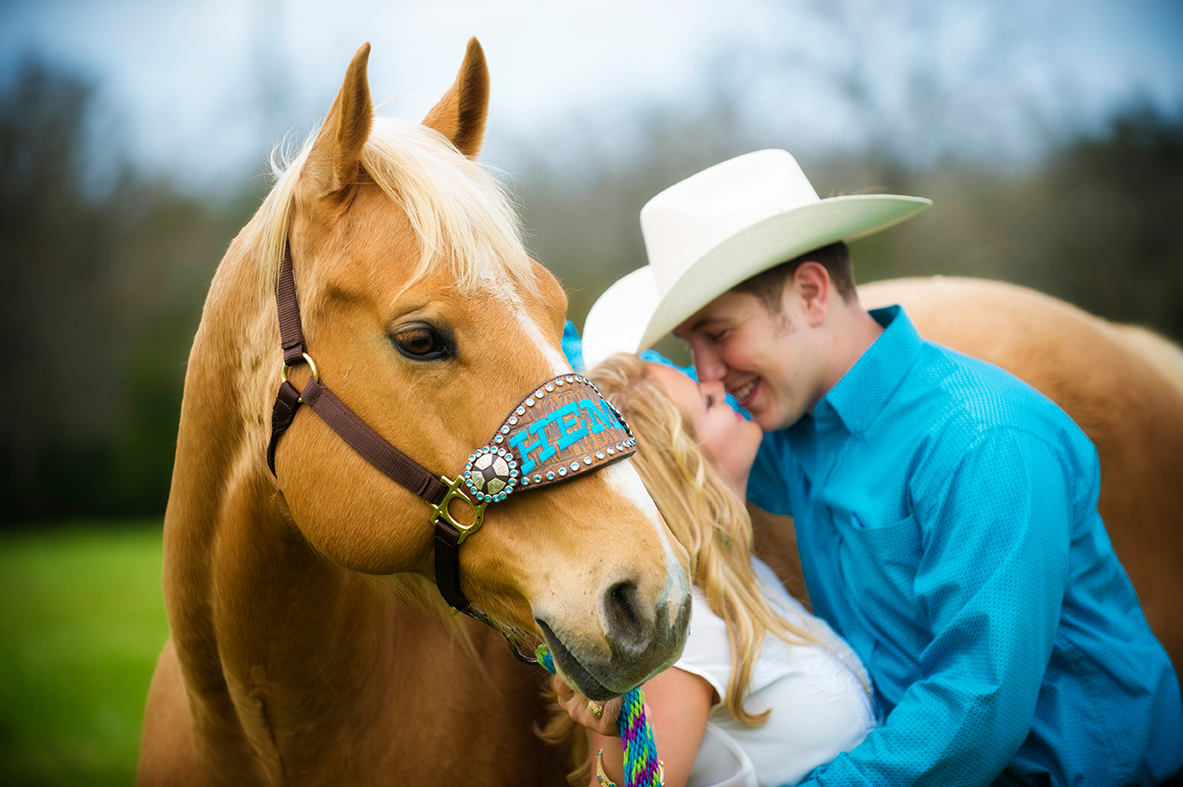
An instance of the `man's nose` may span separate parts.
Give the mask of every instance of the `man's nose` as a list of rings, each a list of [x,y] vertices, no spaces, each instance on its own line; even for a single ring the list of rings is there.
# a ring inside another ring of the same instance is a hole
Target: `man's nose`
[[[727,369],[718,354],[707,348],[693,347],[692,352],[693,360],[700,383],[707,382],[721,381],[725,378]]]

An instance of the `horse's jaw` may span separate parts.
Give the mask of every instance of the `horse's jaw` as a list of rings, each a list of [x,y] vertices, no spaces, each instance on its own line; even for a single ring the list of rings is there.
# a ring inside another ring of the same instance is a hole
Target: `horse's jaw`
[[[681,604],[677,617],[667,626],[659,625],[638,652],[622,654],[620,647],[614,647],[606,660],[598,652],[580,646],[576,638],[568,638],[574,649],[568,647],[563,638],[541,619],[536,620],[554,660],[558,673],[567,684],[589,699],[602,702],[622,695],[673,665],[682,654],[690,617],[690,603]]]

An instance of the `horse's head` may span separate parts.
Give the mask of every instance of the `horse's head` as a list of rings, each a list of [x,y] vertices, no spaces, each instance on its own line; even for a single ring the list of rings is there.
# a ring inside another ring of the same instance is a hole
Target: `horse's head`
[[[261,210],[259,242],[264,271],[273,277],[286,243],[290,248],[308,351],[326,385],[385,440],[437,475],[458,476],[472,452],[486,443],[519,401],[546,379],[570,370],[559,347],[567,299],[552,274],[525,255],[515,214],[494,181],[473,161],[483,138],[489,83],[481,48],[473,39],[455,84],[420,125],[374,118],[366,74],[368,44],[355,55],[339,94],[318,134],[282,176]],[[671,535],[627,460],[544,490],[523,490],[488,506],[483,527],[460,550],[463,592],[502,624],[544,632],[564,678],[588,697],[603,699],[621,693],[677,659],[684,641],[689,607],[686,553]],[[371,466],[313,414],[300,411],[275,452],[277,499],[303,537],[326,561],[360,574],[434,576],[430,506]],[[269,411],[280,367],[277,355],[265,403]],[[307,366],[290,372],[297,387],[308,377]]]

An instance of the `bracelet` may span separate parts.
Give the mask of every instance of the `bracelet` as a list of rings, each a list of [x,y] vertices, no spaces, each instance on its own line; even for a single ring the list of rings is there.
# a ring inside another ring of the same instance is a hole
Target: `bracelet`
[[[598,784],[602,787],[617,787],[617,785],[608,778],[603,768],[602,759],[602,748],[597,751],[596,760],[596,776]]]
[[[596,760],[596,773],[597,783],[602,787],[618,787],[615,783],[610,780],[603,768],[602,759],[602,748],[597,751]],[[658,760],[658,772],[657,783],[658,787],[663,787],[664,783],[664,761]]]

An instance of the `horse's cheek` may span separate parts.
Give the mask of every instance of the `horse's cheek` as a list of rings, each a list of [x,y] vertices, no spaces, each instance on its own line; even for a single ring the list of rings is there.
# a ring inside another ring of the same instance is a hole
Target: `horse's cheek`
[[[417,499],[393,500],[396,490],[339,479],[327,472],[319,475],[322,482],[315,485],[296,484],[289,488],[299,491],[286,498],[291,520],[312,549],[333,564],[362,574],[385,575],[409,571],[423,571],[430,559],[430,533],[426,525],[426,515],[416,518],[409,515],[426,505]],[[418,519],[422,519],[422,526],[416,526]]]

